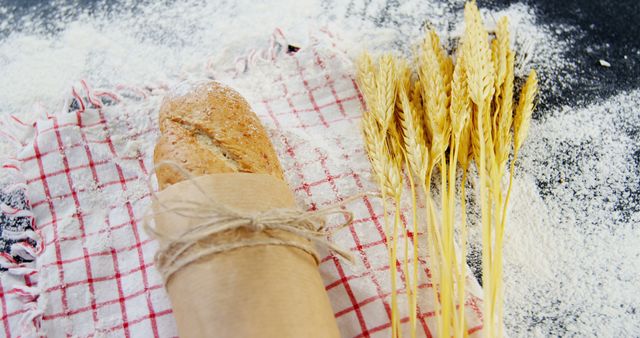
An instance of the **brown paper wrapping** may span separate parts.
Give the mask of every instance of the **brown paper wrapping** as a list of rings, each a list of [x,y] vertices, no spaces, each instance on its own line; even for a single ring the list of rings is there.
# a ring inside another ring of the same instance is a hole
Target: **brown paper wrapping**
[[[314,258],[308,253],[300,249],[286,246],[247,247],[205,257],[184,267],[173,275],[166,286],[171,300],[180,337],[340,337],[332,309]],[[215,201],[240,211],[262,211],[275,208],[295,207],[294,197],[286,183],[270,175],[260,174],[230,173],[201,176],[193,180]],[[158,200],[167,203],[174,201],[206,201],[193,182],[185,181],[169,187],[158,193]],[[155,221],[157,230],[168,235],[177,235],[194,226],[198,222],[175,214],[156,215]],[[311,245],[307,240],[288,233],[274,230],[259,233],[238,229],[227,240],[272,236],[294,240]]]

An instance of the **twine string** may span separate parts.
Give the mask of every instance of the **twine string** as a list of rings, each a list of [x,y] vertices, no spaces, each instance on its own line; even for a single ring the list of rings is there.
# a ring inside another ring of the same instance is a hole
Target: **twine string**
[[[272,245],[294,247],[309,253],[318,263],[320,258],[312,246],[299,240],[279,238],[269,233],[274,230],[288,232],[317,245],[328,249],[353,264],[353,256],[347,251],[335,245],[327,237],[335,232],[352,224],[353,220],[353,212],[342,208],[356,199],[372,194],[365,193],[354,195],[330,206],[313,211],[306,211],[299,208],[278,208],[257,212],[241,212],[218,202],[211,198],[186,170],[176,163],[169,161],[162,161],[153,168],[149,182],[160,167],[171,166],[188,179],[205,198],[203,202],[187,200],[164,202],[159,199],[154,189],[151,189],[152,198],[157,207],[148,211],[144,218],[144,227],[147,232],[161,242],[156,257],[157,268],[167,282],[179,270],[203,257],[242,248]],[[151,220],[164,214],[172,214],[198,221],[196,225],[176,236],[162,232],[151,225]],[[239,229],[245,229],[254,233],[262,232],[268,234],[267,238],[253,238],[230,240],[220,243],[212,241],[204,242],[218,235],[226,234]],[[344,216],[345,220],[330,228],[326,227],[325,221],[329,216]]]

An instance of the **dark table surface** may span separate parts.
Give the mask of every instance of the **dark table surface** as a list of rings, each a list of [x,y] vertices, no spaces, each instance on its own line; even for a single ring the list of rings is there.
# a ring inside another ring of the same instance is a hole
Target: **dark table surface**
[[[523,2],[535,9],[538,18],[542,23],[557,24],[566,24],[579,28],[570,32],[557,31],[559,38],[574,41],[573,45],[567,52],[566,57],[575,61],[578,66],[577,70],[571,69],[572,74],[556,80],[575,82],[564,87],[553,95],[545,97],[538,112],[544,112],[546,107],[556,106],[561,104],[580,105],[602,100],[619,92],[639,87],[640,65],[640,0],[523,0],[517,2]],[[55,5],[48,1],[28,0],[5,0],[1,2],[14,14],[8,25],[0,31],[0,37],[5,36],[12,31],[20,30],[20,18],[26,14],[40,18],[45,30],[55,31],[56,27],[54,14],[60,16],[60,10],[52,8],[62,3],[75,4],[68,8],[66,15],[73,17],[82,12],[103,11],[122,6],[120,1],[75,0],[57,1]],[[515,2],[506,0],[479,1],[481,6],[498,9],[506,7]],[[380,25],[394,25],[393,21],[383,17],[388,11],[382,10],[378,12],[381,17],[372,19]],[[142,0],[127,3],[131,11],[144,6],[148,0]],[[401,5],[399,1],[389,0],[387,6],[392,7]],[[600,59],[610,62],[612,67],[604,67],[599,64]]]

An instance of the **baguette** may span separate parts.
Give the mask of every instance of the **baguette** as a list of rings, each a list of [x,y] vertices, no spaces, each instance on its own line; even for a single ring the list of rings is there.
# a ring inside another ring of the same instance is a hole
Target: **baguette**
[[[240,248],[203,257],[177,271],[166,285],[180,337],[241,337],[290,338],[304,337],[335,338],[340,336],[332,308],[315,260],[311,254],[297,247],[277,245],[264,245]],[[276,154],[264,129],[244,98],[234,90],[216,82],[210,82],[179,90],[165,99],[161,107],[159,121],[161,134],[154,151],[155,164],[168,160],[176,162],[192,175],[197,176],[194,180],[213,199],[231,208],[252,212],[295,207],[295,198],[283,178],[283,173]],[[174,169],[165,166],[158,169],[159,199],[171,203],[200,198],[192,192],[193,185],[176,184],[187,179]],[[248,239],[278,239],[310,246],[310,241],[286,231],[276,230],[253,231],[246,229],[237,229],[210,239],[231,243]],[[156,220],[156,227],[162,232],[178,236],[200,222],[183,218],[178,214],[166,214]],[[206,247],[208,240],[202,240],[202,248]]]

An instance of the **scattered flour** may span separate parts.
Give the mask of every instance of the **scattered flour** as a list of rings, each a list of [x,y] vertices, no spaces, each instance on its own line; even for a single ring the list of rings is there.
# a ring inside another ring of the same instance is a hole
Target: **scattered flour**
[[[505,253],[506,266],[505,270],[507,327],[514,336],[600,336],[604,334],[620,337],[636,336],[640,331],[640,294],[636,291],[640,281],[640,248],[637,244],[640,239],[640,205],[637,192],[640,182],[638,163],[640,116],[638,106],[640,90],[616,96],[605,102],[579,109],[564,107],[533,124],[528,144],[524,146],[520,172],[514,188]]]
[[[537,113],[528,141],[522,151],[510,209],[505,251],[506,327],[511,336],[591,336],[606,333],[616,336],[640,335],[640,299],[636,291],[640,281],[640,235],[638,154],[640,141],[638,137],[640,92],[634,91],[582,108],[560,107]],[[338,47],[354,58],[364,49],[410,54],[411,43],[420,39],[423,23],[434,27],[451,47],[461,32],[462,3],[453,1],[420,1],[394,4],[383,1],[284,1],[268,5],[246,0],[216,3],[191,0],[182,2],[150,2],[138,7],[130,0],[109,7],[114,11],[79,12],[58,0],[60,8],[44,28],[42,18],[34,14],[19,18],[9,15],[0,24],[0,30],[21,29],[0,40],[0,115],[13,114],[28,122],[35,120],[45,111],[56,111],[61,105],[60,99],[74,81],[83,78],[98,86],[108,87],[123,84],[135,87],[160,88],[171,87],[184,80],[196,81],[210,74],[208,64],[218,67],[233,65],[235,58],[257,47],[266,47],[266,41],[276,27],[281,28],[292,45],[303,46],[309,43],[309,33],[325,27],[339,36],[343,43]],[[522,76],[533,66],[541,74],[542,100],[577,82],[569,75],[576,65],[562,57],[572,42],[557,38],[557,32],[572,32],[575,28],[565,25],[547,26],[537,23],[534,9],[522,4],[514,4],[501,11],[483,11],[490,30],[500,16],[509,15],[519,62],[518,75]],[[275,89],[263,87],[279,72],[289,71],[292,65],[281,65],[278,70],[260,65],[232,82],[249,97]],[[139,148],[149,144],[128,143],[114,135],[114,142],[125,145],[125,156],[135,156]],[[112,203],[138,199],[145,188],[133,187],[129,196],[114,196]],[[125,119],[135,128],[147,128],[151,123],[126,114]],[[472,229],[471,248],[479,246],[478,227]],[[295,135],[300,142],[322,142],[320,138],[310,139],[305,135]],[[9,154],[10,146],[0,141],[0,152]],[[76,225],[69,222],[63,228],[72,233]],[[0,14],[10,13],[0,4]],[[477,213],[471,213],[471,221],[477,220]],[[366,165],[357,163],[354,171]]]

